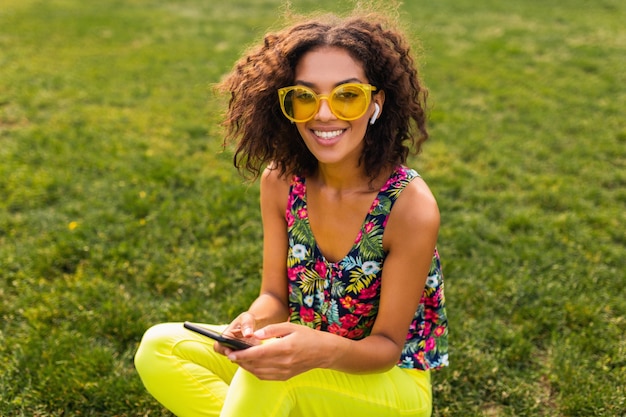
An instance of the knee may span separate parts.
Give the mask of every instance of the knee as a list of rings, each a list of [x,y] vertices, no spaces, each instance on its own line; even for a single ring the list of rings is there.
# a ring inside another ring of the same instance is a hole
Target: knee
[[[138,348],[134,358],[135,367],[140,375],[149,370],[154,368],[159,357],[159,353],[165,350],[172,340],[177,327],[183,327],[174,323],[162,323],[150,327],[144,334]]]

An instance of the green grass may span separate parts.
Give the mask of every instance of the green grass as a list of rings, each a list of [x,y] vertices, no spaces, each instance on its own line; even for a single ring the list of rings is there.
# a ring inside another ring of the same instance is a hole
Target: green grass
[[[124,416],[169,415],[143,390],[131,361],[142,332],[153,323],[169,320],[226,321],[248,305],[258,290],[261,255],[257,184],[246,184],[230,165],[231,153],[222,151],[218,122],[225,103],[212,97],[209,87],[228,71],[243,49],[276,22],[280,1],[252,0],[230,2],[162,1],[3,0],[0,17],[0,416]],[[420,37],[424,48],[422,71],[431,92],[431,138],[421,156],[412,161],[433,188],[443,213],[439,248],[443,257],[450,322],[451,367],[435,374],[435,416],[617,416],[626,415],[626,128],[623,115],[626,110],[626,6],[619,0],[532,0],[521,2],[446,0],[431,2],[407,2],[401,10],[412,34]],[[296,10],[346,10],[331,0],[295,1]]]

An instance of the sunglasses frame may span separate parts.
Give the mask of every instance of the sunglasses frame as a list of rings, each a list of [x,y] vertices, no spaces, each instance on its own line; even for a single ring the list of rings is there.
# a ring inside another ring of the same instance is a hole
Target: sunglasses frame
[[[309,87],[302,85],[297,85],[285,87],[278,89],[279,101],[281,109],[286,118],[295,123],[303,123],[313,119],[317,113],[318,113],[323,99],[327,100],[331,112],[340,120],[349,121],[356,120],[363,116],[367,111],[371,102],[372,96],[377,89],[376,87],[369,84],[359,83],[345,83],[337,86],[328,94],[318,94]],[[347,87],[356,87],[365,93],[365,105],[363,110],[358,116],[346,118],[337,114],[333,108],[331,98],[338,90]],[[302,89],[310,92],[315,99],[316,103],[316,109],[308,119],[295,119],[288,114],[285,108],[285,99],[288,93],[295,89]]]

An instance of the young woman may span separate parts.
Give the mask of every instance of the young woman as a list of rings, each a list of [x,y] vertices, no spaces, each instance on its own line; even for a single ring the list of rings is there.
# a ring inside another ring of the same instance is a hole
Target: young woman
[[[181,323],[158,324],[147,331],[135,357],[136,367],[148,391],[175,414],[182,416],[430,416],[432,408],[430,370],[447,365],[447,321],[444,306],[443,279],[436,247],[440,215],[431,191],[415,171],[404,165],[410,149],[417,151],[427,136],[424,111],[426,95],[403,35],[381,16],[374,14],[354,14],[345,18],[330,16],[307,20],[265,37],[264,42],[241,59],[220,86],[232,95],[225,123],[229,138],[236,140],[235,166],[261,176],[261,204],[264,238],[263,268],[260,294],[248,309],[226,326],[204,325],[252,344],[251,348],[236,351],[184,328]]]

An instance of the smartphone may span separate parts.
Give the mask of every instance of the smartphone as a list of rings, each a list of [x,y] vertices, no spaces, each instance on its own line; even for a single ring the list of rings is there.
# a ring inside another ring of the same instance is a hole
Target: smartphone
[[[233,350],[240,350],[247,349],[253,346],[241,340],[234,338],[225,336],[222,334],[204,327],[201,327],[189,322],[184,322],[184,327],[192,331],[196,332],[212,339],[229,348]]]

